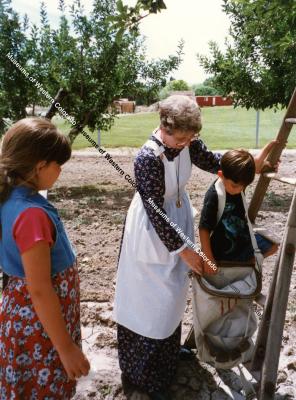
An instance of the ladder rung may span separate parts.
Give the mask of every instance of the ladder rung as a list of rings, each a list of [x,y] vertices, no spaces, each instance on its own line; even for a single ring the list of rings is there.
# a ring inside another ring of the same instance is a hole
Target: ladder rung
[[[296,185],[296,178],[287,177],[281,176],[277,174],[272,172],[267,172],[269,173],[263,173],[263,176],[268,177],[266,178],[274,179],[283,183],[289,184],[292,185]]]
[[[284,122],[292,124],[296,124],[296,118],[288,118],[284,120],[286,121]]]

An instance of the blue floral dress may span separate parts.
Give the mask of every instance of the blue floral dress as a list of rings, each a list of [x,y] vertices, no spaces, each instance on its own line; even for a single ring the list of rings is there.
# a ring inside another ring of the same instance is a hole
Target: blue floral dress
[[[42,326],[34,309],[24,278],[10,277],[7,285],[3,293],[0,315],[0,400],[67,400],[72,398],[75,393],[76,382],[68,379],[57,352]],[[81,347],[79,287],[79,280],[77,266],[75,265],[52,277],[52,284],[59,298],[63,315],[68,331],[71,335],[74,342]]]

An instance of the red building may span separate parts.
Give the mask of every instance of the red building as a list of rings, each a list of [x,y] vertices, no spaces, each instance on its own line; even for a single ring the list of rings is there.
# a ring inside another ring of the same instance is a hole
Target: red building
[[[214,96],[196,96],[196,100],[198,104],[200,107],[211,106],[211,107],[216,106],[229,106],[233,104],[232,100],[230,97]]]

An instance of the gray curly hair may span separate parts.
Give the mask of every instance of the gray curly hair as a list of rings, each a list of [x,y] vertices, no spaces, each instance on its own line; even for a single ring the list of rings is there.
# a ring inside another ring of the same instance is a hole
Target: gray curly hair
[[[179,129],[183,131],[194,132],[198,133],[202,127],[200,109],[195,100],[185,95],[172,95],[160,103],[160,127],[166,130],[168,134],[172,134],[174,129]]]

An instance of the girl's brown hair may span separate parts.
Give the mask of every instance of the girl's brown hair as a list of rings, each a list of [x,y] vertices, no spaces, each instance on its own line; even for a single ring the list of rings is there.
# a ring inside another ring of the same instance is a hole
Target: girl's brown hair
[[[0,204],[5,201],[13,188],[19,184],[26,183],[34,187],[34,185],[31,179],[34,173],[34,169],[37,163],[44,160],[48,163],[54,161],[61,165],[70,159],[71,155],[71,147],[68,138],[59,132],[55,126],[47,119],[34,117],[22,119],[11,126],[4,136],[2,143],[0,162]]]

